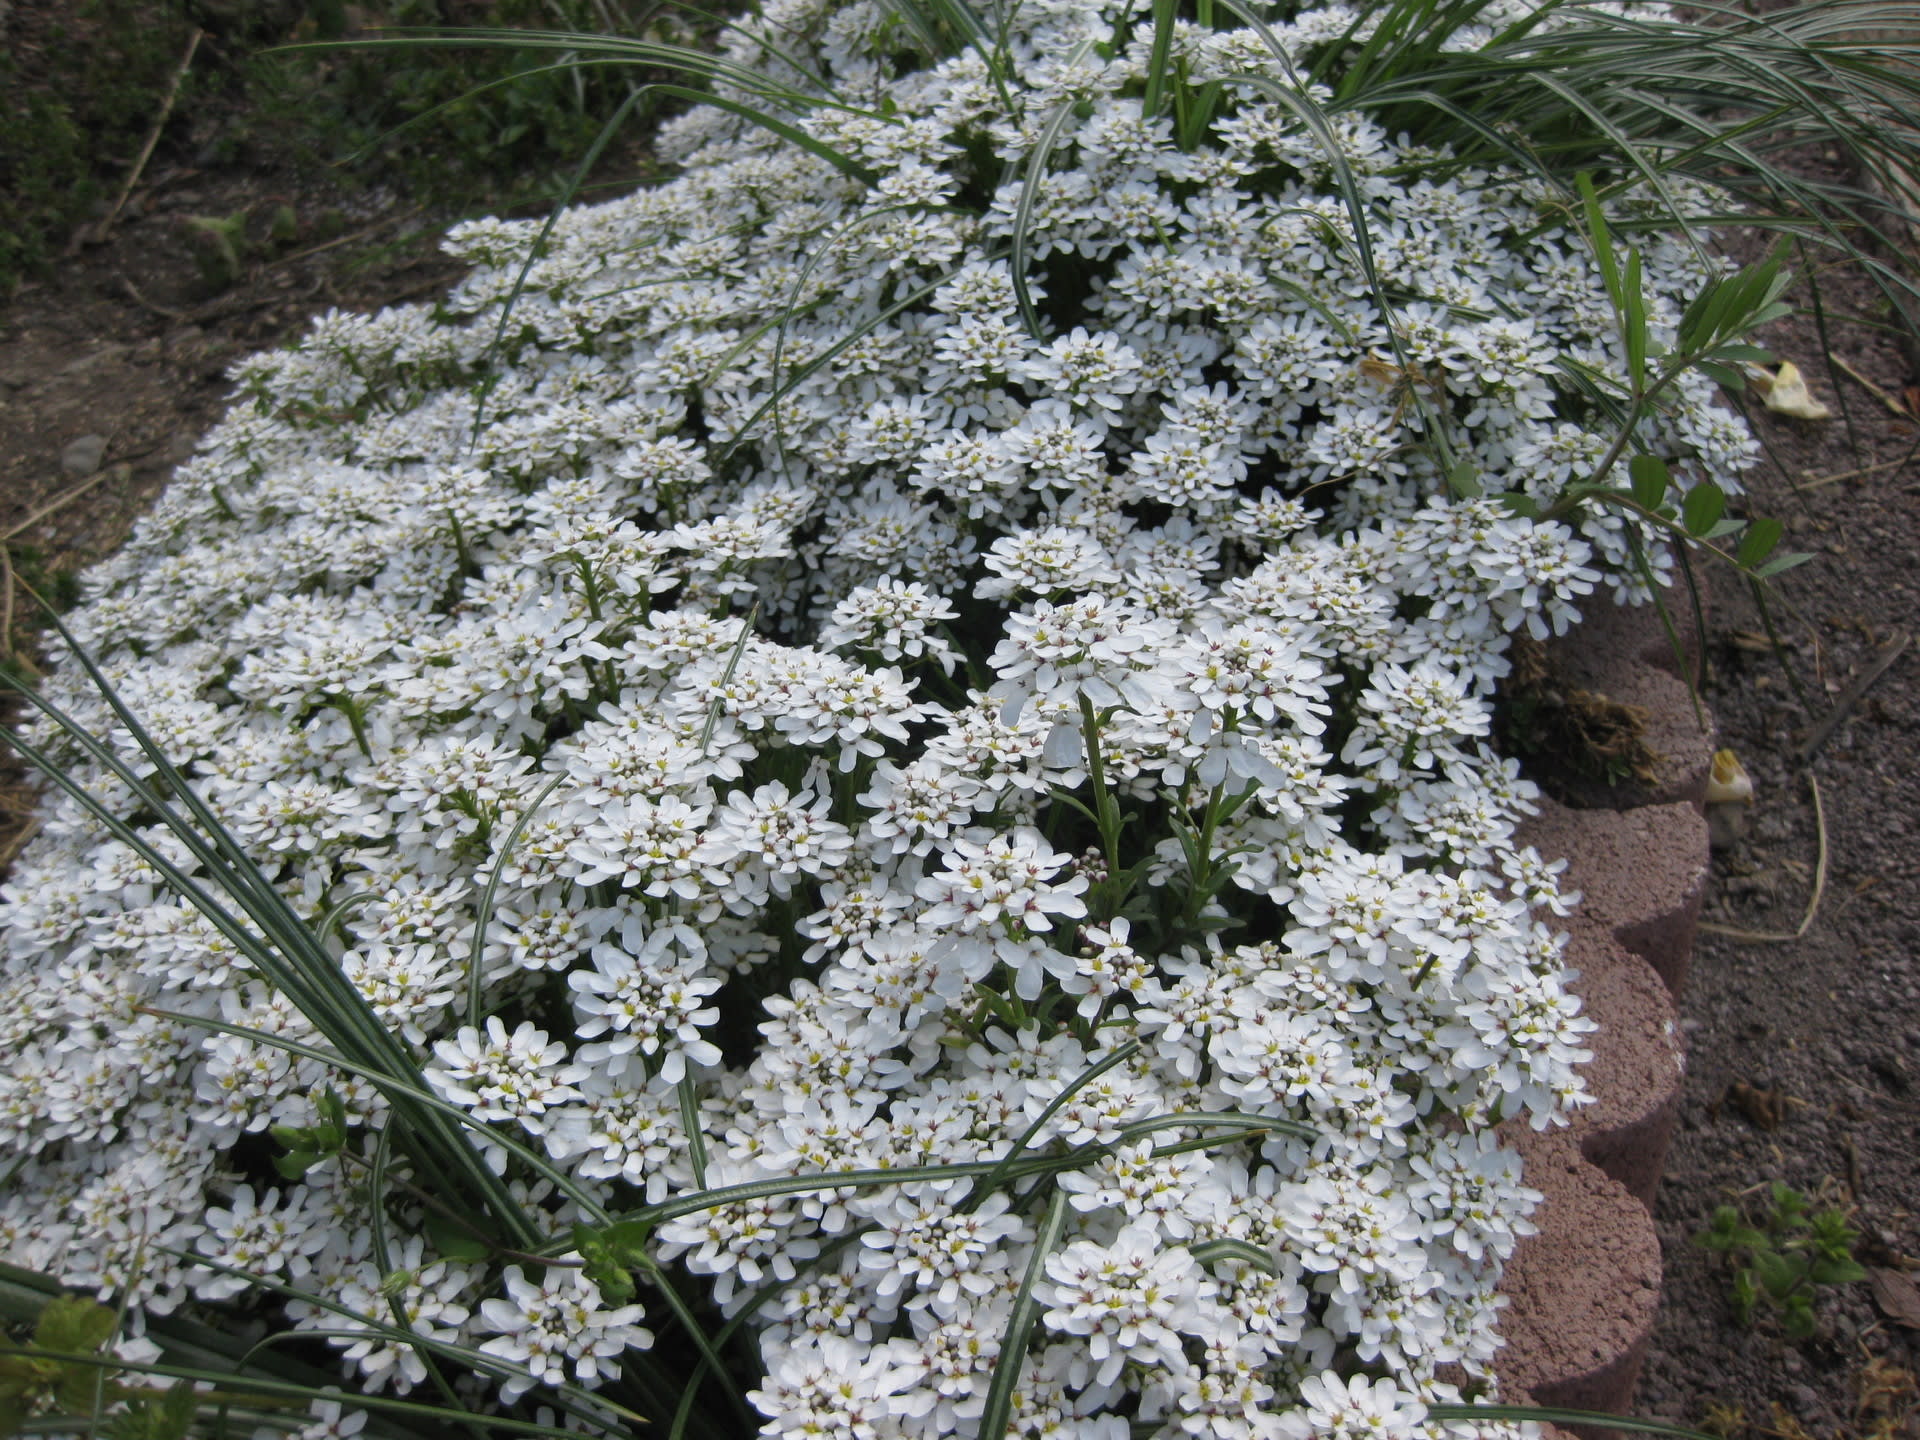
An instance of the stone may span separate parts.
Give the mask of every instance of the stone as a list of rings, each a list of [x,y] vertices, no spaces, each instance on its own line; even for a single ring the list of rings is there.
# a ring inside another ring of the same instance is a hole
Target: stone
[[[61,468],[68,477],[77,480],[89,478],[100,469],[108,444],[107,438],[99,434],[89,434],[71,442],[63,449],[60,459]]]

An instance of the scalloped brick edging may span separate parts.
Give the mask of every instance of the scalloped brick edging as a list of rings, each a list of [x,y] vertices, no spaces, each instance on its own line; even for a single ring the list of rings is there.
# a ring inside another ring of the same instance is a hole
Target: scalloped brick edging
[[[1685,1055],[1674,1006],[1685,980],[1707,876],[1708,840],[1702,805],[1713,740],[1701,727],[1667,635],[1652,611],[1602,606],[1554,656],[1563,673],[1586,688],[1646,709],[1648,743],[1663,759],[1655,780],[1618,791],[1575,790],[1581,810],[1546,801],[1521,836],[1545,855],[1569,858],[1568,883],[1585,897],[1569,921],[1568,964],[1581,973],[1574,987],[1598,1026],[1585,1075],[1596,1099],[1565,1128],[1539,1134],[1522,1128],[1508,1138],[1524,1157],[1526,1181],[1547,1197],[1533,1218],[1539,1232],[1520,1244],[1501,1287],[1510,1302],[1502,1323],[1508,1343],[1495,1364],[1508,1400],[1628,1414],[1661,1294],[1661,1252],[1650,1211],[1677,1117]],[[1699,643],[1691,624],[1680,625],[1688,665]]]

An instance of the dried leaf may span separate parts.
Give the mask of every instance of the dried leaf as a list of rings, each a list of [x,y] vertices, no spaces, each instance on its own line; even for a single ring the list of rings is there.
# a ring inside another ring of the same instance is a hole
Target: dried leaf
[[[1723,1099],[1759,1128],[1770,1131],[1778,1129],[1788,1116],[1790,1098],[1784,1090],[1764,1088],[1736,1081],[1728,1087]]]
[[[1792,362],[1782,362],[1774,373],[1771,384],[1764,393],[1763,401],[1767,409],[1794,418],[1806,420],[1823,420],[1832,417],[1830,409],[1812,397],[1801,373]]]
[[[1730,803],[1752,803],[1754,798],[1754,784],[1732,749],[1720,749],[1713,754],[1706,790],[1705,799],[1707,804]]]
[[[1920,1330],[1920,1287],[1911,1275],[1901,1271],[1880,1267],[1871,1267],[1867,1276],[1875,1302],[1888,1319],[1908,1329]]]

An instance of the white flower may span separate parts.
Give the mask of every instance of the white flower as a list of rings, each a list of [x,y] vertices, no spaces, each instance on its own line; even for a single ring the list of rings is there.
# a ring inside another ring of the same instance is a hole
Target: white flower
[[[481,1330],[495,1335],[480,1345],[482,1352],[507,1361],[524,1371],[501,1381],[501,1399],[510,1403],[537,1385],[577,1384],[590,1389],[619,1376],[619,1358],[625,1350],[652,1348],[653,1334],[638,1323],[645,1313],[638,1303],[607,1309],[597,1286],[578,1269],[548,1267],[537,1282],[528,1280],[518,1265],[505,1269],[506,1298],[485,1299],[480,1306]],[[558,1258],[578,1261],[577,1254]]]
[[[952,928],[963,934],[1012,921],[1027,930],[1051,931],[1055,916],[1074,919],[1087,913],[1080,895],[1089,887],[1085,876],[1073,875],[1056,885],[1050,878],[1072,862],[1069,856],[1052,851],[1038,831],[1023,826],[1008,835],[997,835],[983,842],[956,836],[947,854],[946,869],[919,882],[915,893],[931,904],[918,918],[926,929]]]
[[[835,870],[848,859],[854,841],[846,827],[830,819],[831,794],[803,791],[796,795],[776,780],[749,792],[735,790],[716,811],[696,856],[710,885],[730,888],[742,903],[758,903],[769,892],[783,898],[791,894],[800,876],[818,876]]]
[[[251,1186],[243,1185],[235,1188],[228,1208],[213,1207],[206,1211],[207,1230],[196,1243],[196,1252],[217,1262],[221,1269],[197,1269],[193,1289],[205,1299],[224,1299],[248,1289],[256,1276],[263,1279],[284,1276],[296,1281],[309,1272],[312,1255],[325,1244],[328,1234],[295,1204],[284,1205],[281,1191],[270,1191],[258,1202]]]
[[[461,1027],[452,1039],[435,1043],[435,1060],[422,1071],[431,1085],[448,1099],[471,1108],[476,1119],[483,1121],[519,1120],[537,1130],[547,1109],[580,1097],[570,1082],[582,1076],[580,1068],[568,1063],[565,1042],[549,1041],[546,1032],[523,1020],[509,1036],[501,1017],[489,1016],[484,1034],[472,1027]]]
[[[696,932],[683,924],[650,928],[637,914],[624,923],[617,943],[602,943],[591,948],[592,970],[576,969],[567,976],[580,1020],[575,1033],[587,1040],[610,1032],[612,1038],[579,1048],[579,1079],[587,1066],[605,1074],[621,1074],[628,1056],[639,1055],[647,1070],[669,1085],[680,1082],[689,1061],[702,1067],[720,1063],[721,1051],[700,1032],[719,1018],[719,1009],[702,1003],[721,988],[722,977],[705,969],[705,946]]]
[[[1414,1440],[1426,1434],[1426,1407],[1416,1397],[1404,1391],[1390,1378],[1373,1379],[1359,1374],[1345,1382],[1328,1372],[1306,1378],[1300,1392],[1301,1408],[1283,1416],[1283,1433],[1287,1440]]]
[[[1054,395],[1079,409],[1116,416],[1124,397],[1135,391],[1142,363],[1137,351],[1106,332],[1092,334],[1082,325],[1067,335],[1054,340],[1024,366],[1024,378],[1044,386]]]
[[[1161,1249],[1154,1225],[1125,1228],[1110,1245],[1078,1240],[1047,1259],[1044,1324],[1057,1333],[1086,1337],[1086,1353],[1095,1364],[1090,1377],[1096,1385],[1111,1385],[1125,1365],[1182,1364],[1183,1333],[1200,1333],[1210,1326],[1210,1302],[1217,1289],[1186,1249]]]

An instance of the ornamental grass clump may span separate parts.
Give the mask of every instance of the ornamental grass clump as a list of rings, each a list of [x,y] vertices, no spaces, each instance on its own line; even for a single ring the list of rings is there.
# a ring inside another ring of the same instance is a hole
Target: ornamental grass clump
[[[0,1021],[0,1255],[114,1306],[116,1366],[177,1376],[183,1332],[236,1336],[222,1412],[297,1431],[273,1357],[292,1352],[355,1394],[322,1401],[304,1435],[433,1433],[459,1411],[510,1434],[635,1427],[688,1435],[1309,1437],[1454,1434],[1463,1396],[1490,1394],[1502,1271],[1535,1201],[1497,1125],[1556,1126],[1581,1104],[1588,1032],[1562,961],[1560,865],[1515,841],[1536,791],[1487,739],[1511,638],[1664,584],[1674,512],[1644,481],[1732,495],[1756,447],[1700,370],[1647,357],[1722,362],[1779,292],[1774,272],[1732,276],[1673,221],[1728,203],[1672,169],[1599,171],[1585,198],[1524,167],[1489,168],[1336,99],[1389,37],[1341,6],[1263,18],[1227,5],[1202,22],[1047,0],[948,43],[969,12],[784,0],[738,28],[721,98],[662,131],[681,179],[553,221],[464,223],[447,245],[474,268],[442,305],[322,317],[295,346],[238,365],[236,402],[120,553],[96,569],[23,745],[55,783],[5,894]],[[1433,63],[1613,15],[1494,6]],[[776,87],[813,100],[769,130],[747,101]]]

